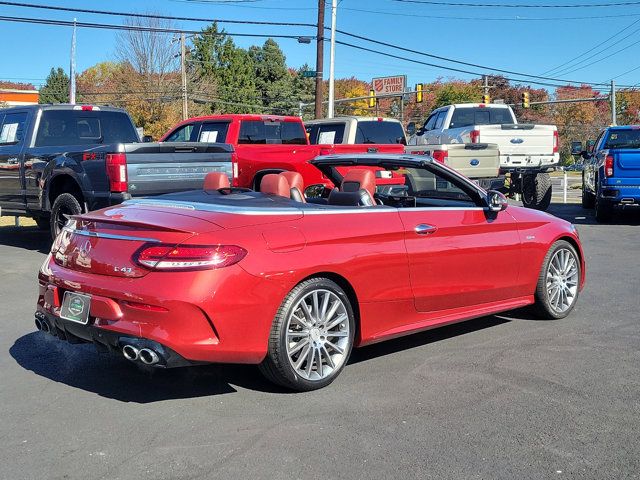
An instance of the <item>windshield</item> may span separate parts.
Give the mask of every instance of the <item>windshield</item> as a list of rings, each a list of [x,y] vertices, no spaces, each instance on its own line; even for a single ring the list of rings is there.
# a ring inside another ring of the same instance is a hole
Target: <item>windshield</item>
[[[623,130],[611,130],[605,142],[604,149],[617,149],[628,148],[635,149],[640,148],[640,129],[625,129]]]
[[[139,137],[128,115],[122,112],[92,110],[94,111],[80,110],[44,110],[42,114],[35,143],[37,147],[48,146],[83,145],[121,143],[139,143]]]
[[[509,109],[504,108],[471,107],[455,108],[449,128],[460,128],[475,125],[489,125],[512,124],[514,120]]]

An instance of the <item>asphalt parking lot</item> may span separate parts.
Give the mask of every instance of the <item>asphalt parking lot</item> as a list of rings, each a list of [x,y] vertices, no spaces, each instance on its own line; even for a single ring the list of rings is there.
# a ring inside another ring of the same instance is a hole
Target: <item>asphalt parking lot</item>
[[[516,479],[525,478],[637,478],[640,474],[640,314],[640,212],[618,214],[614,225],[596,225],[591,213],[575,205],[553,205],[550,211],[577,224],[587,256],[587,285],[572,315],[561,321],[538,321],[526,310],[478,319],[354,351],[350,364],[330,388],[305,394],[289,394],[265,382],[253,366],[210,366],[178,370],[146,372],[119,358],[97,355],[92,346],[69,345],[35,330],[33,322],[37,271],[49,246],[43,234],[34,228],[0,227],[0,305],[0,479],[38,479],[355,478]]]

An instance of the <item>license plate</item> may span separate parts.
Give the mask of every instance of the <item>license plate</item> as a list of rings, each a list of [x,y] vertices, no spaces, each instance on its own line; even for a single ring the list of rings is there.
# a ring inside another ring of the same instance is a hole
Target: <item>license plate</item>
[[[64,293],[62,307],[60,313],[61,318],[83,324],[87,324],[89,319],[91,296],[74,292],[68,291]]]

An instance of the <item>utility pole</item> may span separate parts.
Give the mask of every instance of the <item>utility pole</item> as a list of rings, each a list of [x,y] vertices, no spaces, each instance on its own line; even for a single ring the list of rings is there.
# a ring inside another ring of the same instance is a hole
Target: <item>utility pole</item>
[[[334,70],[335,60],[335,43],[337,11],[337,0],[332,0],[331,25],[331,33],[330,56],[329,90],[328,118],[334,118],[334,108],[335,90],[334,86],[335,80]]]
[[[181,45],[181,78],[182,84],[181,88],[182,92],[182,115],[184,121],[188,118],[188,105],[187,88],[186,65],[186,53],[185,34],[181,33],[180,39]]]
[[[611,111],[612,125],[615,126],[617,125],[616,102],[616,98],[615,81],[611,79],[611,96],[610,94]]]
[[[485,95],[489,95],[489,88],[490,88],[488,84],[488,77],[487,75],[483,75],[483,94]]]
[[[324,60],[323,56],[324,38],[324,23],[325,5],[324,0],[318,0],[318,12],[317,35],[317,46],[316,69],[315,107],[315,118],[321,118],[323,114],[322,102],[323,98],[323,66]]]
[[[70,72],[69,95],[69,104],[76,104],[76,73],[75,75],[76,67],[76,18],[74,18],[74,24],[73,29],[71,46],[70,63]]]

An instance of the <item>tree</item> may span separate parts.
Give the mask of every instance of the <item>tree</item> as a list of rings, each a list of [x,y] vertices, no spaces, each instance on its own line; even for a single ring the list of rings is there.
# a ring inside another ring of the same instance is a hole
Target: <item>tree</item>
[[[253,61],[255,72],[255,84],[266,112],[283,114],[296,112],[298,106],[296,100],[293,96],[293,83],[286,64],[286,58],[279,46],[273,39],[267,39],[261,48],[254,46],[249,49],[249,53]]]
[[[214,23],[193,38],[193,48],[189,64],[190,77],[197,90],[193,95],[209,102],[211,112],[245,113],[260,110],[261,106],[255,86],[253,60],[247,51],[236,46],[233,40],[222,30],[218,30],[217,24]]]
[[[27,90],[36,90],[35,86],[30,83],[15,82],[7,81],[0,81],[0,89],[4,89]]]
[[[62,68],[58,67],[57,69],[52,68],[47,78],[45,84],[40,88],[39,103],[69,103],[69,87],[70,81],[69,77]]]
[[[297,69],[290,68],[289,73],[292,79],[292,95],[297,101],[307,104],[312,104],[315,98],[315,78],[303,77],[303,72],[308,71],[313,69],[307,64],[304,64],[303,66]],[[303,109],[303,118],[308,119],[314,118],[314,113],[310,105],[308,105],[306,109]]]
[[[339,79],[335,80],[335,98],[350,98],[367,96],[369,92],[369,83],[358,79],[353,76],[345,79]],[[357,100],[347,103],[335,104],[335,113],[339,115],[356,115],[363,116],[369,114],[368,100]],[[328,86],[325,90],[328,91]]]

